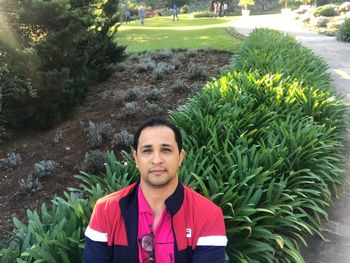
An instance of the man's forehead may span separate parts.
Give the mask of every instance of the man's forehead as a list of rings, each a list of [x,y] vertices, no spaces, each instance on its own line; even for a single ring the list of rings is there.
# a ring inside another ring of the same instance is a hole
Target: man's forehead
[[[166,126],[155,126],[153,127],[148,127],[142,130],[139,140],[139,144],[143,145],[146,144],[164,144],[171,145],[176,143],[174,131],[170,128]]]

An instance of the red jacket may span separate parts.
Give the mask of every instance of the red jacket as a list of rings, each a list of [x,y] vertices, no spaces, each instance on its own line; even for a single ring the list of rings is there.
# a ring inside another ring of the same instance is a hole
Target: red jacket
[[[177,188],[173,194],[164,202],[171,215],[175,241],[174,247],[175,257],[175,262],[182,263],[193,262],[200,263],[204,262],[217,263],[223,263],[225,256],[225,248],[227,241],[223,216],[221,209],[210,201],[183,184],[179,183]],[[86,241],[84,252],[84,262],[89,263],[102,263],[106,262],[121,263],[138,263],[138,245],[137,241],[138,225],[138,205],[137,190],[139,185],[135,183],[123,189],[98,200],[95,207],[88,227],[85,233]]]

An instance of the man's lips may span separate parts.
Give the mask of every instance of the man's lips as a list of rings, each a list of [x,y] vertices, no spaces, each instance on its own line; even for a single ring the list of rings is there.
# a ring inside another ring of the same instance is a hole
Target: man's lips
[[[165,170],[167,169],[153,169],[149,170],[149,173],[154,174],[161,174],[167,171]]]

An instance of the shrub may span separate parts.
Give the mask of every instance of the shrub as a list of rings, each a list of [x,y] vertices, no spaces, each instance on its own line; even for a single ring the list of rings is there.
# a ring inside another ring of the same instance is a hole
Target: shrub
[[[39,180],[39,178],[33,178],[33,177],[30,173],[26,179],[21,179],[19,182],[20,190],[19,190],[21,194],[34,194],[42,190],[42,185]]]
[[[113,137],[116,143],[122,146],[127,147],[128,147],[132,146],[134,137],[132,133],[131,135],[128,131],[125,130],[120,131],[122,132],[116,133],[115,133]]]
[[[339,41],[350,42],[350,18],[347,18],[340,27],[336,34],[336,36]]]
[[[187,155],[179,173],[183,182],[195,188],[222,208],[224,213],[227,233],[229,241],[227,249],[231,262],[303,262],[299,249],[299,244],[304,243],[306,234],[316,234],[322,236],[320,229],[322,219],[327,217],[326,208],[331,202],[331,189],[335,189],[344,180],[342,166],[344,158],[342,154],[342,139],[345,133],[346,108],[343,101],[336,97],[330,86],[330,78],[325,62],[297,43],[295,39],[275,31],[261,29],[251,33],[234,61],[236,71],[228,73],[216,81],[208,84],[185,105],[175,112],[171,112],[171,118],[183,131],[185,148]],[[326,160],[333,159],[334,163]]]
[[[9,170],[12,170],[16,168],[22,164],[22,159],[20,155],[20,154],[12,152],[8,154],[6,158],[4,158],[0,159],[0,167],[2,167]]]
[[[159,62],[156,67],[153,69],[152,73],[152,77],[155,79],[162,79],[164,74],[168,74],[172,73],[173,70],[174,72],[175,67],[174,65],[164,62]]]
[[[133,53],[129,55],[128,58],[130,60],[135,61],[139,61],[140,59],[140,57],[138,53]]]
[[[174,57],[172,58],[170,63],[173,64],[176,69],[183,65],[183,63],[186,59],[186,58],[183,54],[179,53],[179,54],[174,55]]]
[[[89,121],[89,127],[84,130],[85,133],[87,137],[87,141],[90,146],[94,147],[98,146],[102,144],[103,140],[106,140],[110,138],[113,132],[113,129],[110,123],[103,122],[99,123],[96,124],[91,121]]]
[[[135,68],[136,72],[140,72],[138,73],[152,71],[156,66],[155,61],[148,57],[143,59],[137,64],[136,64]]]
[[[83,167],[83,171],[84,170],[93,174],[100,173],[98,172],[103,172],[105,169],[105,165],[107,158],[106,152],[103,152],[99,150],[93,150],[86,153],[85,156]]]
[[[186,4],[182,6],[180,10],[180,14],[187,14],[191,13],[190,6],[187,4]]]
[[[176,93],[181,93],[187,89],[187,87],[184,81],[179,79],[176,79],[172,85],[170,87],[171,90]]]
[[[128,89],[126,93],[125,98],[128,101],[132,101],[138,98],[139,96],[140,98],[141,90],[141,89],[137,87],[133,87],[135,88]]]
[[[125,103],[124,107],[122,109],[122,113],[129,117],[136,116],[139,112],[140,108],[137,102],[127,102],[129,103]]]
[[[186,54],[191,57],[196,56],[198,54],[198,50],[194,48],[189,48],[188,50],[187,48]]]
[[[345,2],[341,4],[338,8],[339,12],[346,12],[350,11],[350,2]]]
[[[155,88],[156,89],[153,89],[146,94],[147,101],[148,100],[152,101],[156,101],[160,100],[161,96],[161,93],[159,89]]]
[[[318,87],[322,90],[324,89],[328,91],[330,90],[331,84],[330,76],[327,72],[327,65],[322,59],[315,57],[312,51],[299,45],[295,45],[295,40],[293,37],[285,35],[273,30],[262,30],[254,30],[250,36],[242,47],[233,61],[233,67],[239,71],[251,71],[258,70],[262,74],[269,74],[282,73],[292,79],[297,79],[306,85],[314,87]],[[271,40],[274,44],[274,49],[271,48]]]
[[[190,63],[188,71],[189,71],[189,78],[194,79],[199,79],[206,78],[208,76],[203,66],[197,63]]]
[[[58,165],[55,161],[51,160],[43,160],[36,163],[34,164],[33,169],[33,174],[35,177],[40,179],[49,176],[51,176],[54,170]]]
[[[325,6],[316,7],[318,8],[314,11],[313,15],[317,17],[319,16],[330,17],[337,16],[338,14],[337,10],[337,6],[335,5],[323,5]]]
[[[327,22],[328,24],[329,20],[327,17],[314,17],[316,18],[312,19],[311,23],[315,26],[320,27],[327,27]]]
[[[171,58],[173,55],[173,54],[172,50],[168,49],[162,49],[158,51],[151,51],[147,52],[147,55],[152,59],[158,60],[161,59]]]
[[[158,104],[152,103],[147,102],[146,104],[145,111],[147,116],[152,116],[160,114],[162,111],[162,109]]]

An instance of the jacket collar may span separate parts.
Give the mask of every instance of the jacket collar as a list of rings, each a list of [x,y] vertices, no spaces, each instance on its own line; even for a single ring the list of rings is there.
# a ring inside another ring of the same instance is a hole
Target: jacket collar
[[[177,187],[174,193],[169,197],[165,200],[165,204],[169,211],[172,217],[176,214],[181,207],[183,203],[184,197],[184,186],[179,182]]]

